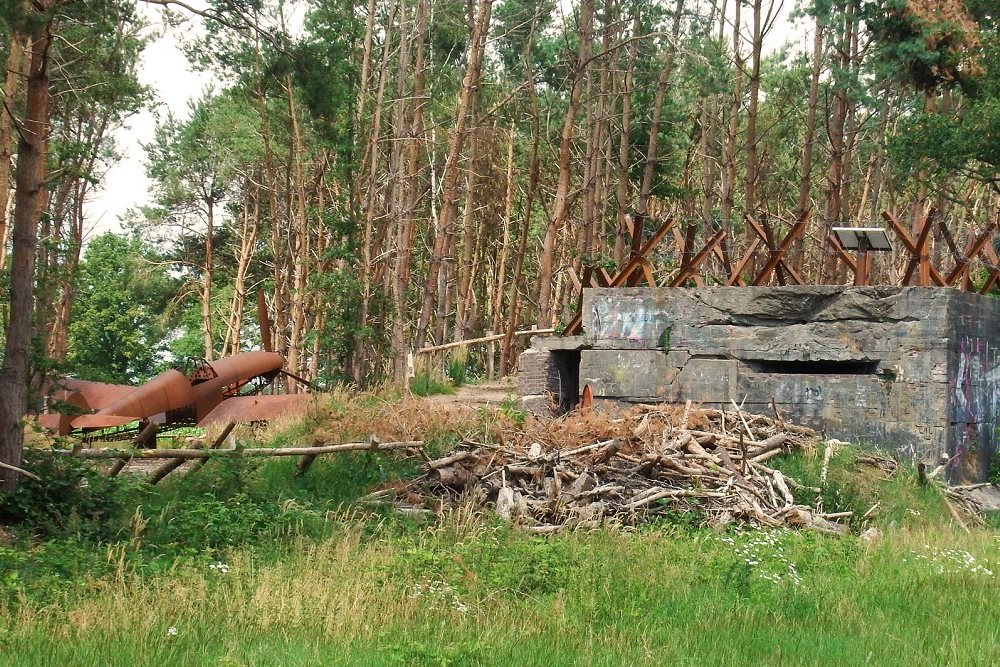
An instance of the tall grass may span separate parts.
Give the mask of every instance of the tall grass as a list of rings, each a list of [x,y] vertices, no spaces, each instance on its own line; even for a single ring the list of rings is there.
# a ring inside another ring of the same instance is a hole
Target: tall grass
[[[530,664],[809,664],[883,664],[986,665],[1000,659],[995,578],[965,570],[938,575],[934,562],[915,559],[913,555],[960,545],[980,562],[998,559],[994,535],[902,529],[874,546],[852,537],[838,540],[807,533],[779,533],[772,548],[797,566],[800,582],[760,577],[770,564],[750,564],[739,550],[756,538],[726,535],[661,526],[631,534],[610,531],[536,539],[492,525],[473,530],[438,529],[400,535],[348,518],[327,540],[299,540],[284,559],[260,563],[249,549],[226,554],[227,573],[189,562],[154,578],[134,575],[120,551],[107,552],[116,567],[109,576],[90,582],[86,595],[68,595],[46,606],[27,605],[0,615],[0,654],[9,665],[91,665]]]
[[[60,484],[24,488],[38,497],[19,496],[15,544],[0,548],[0,665],[276,665],[916,665],[988,665],[1000,661],[1000,609],[995,603],[1000,565],[1000,534],[990,528],[958,533],[938,491],[921,486],[910,468],[885,481],[878,469],[859,468],[849,448],[835,454],[823,478],[821,451],[779,457],[774,464],[809,486],[824,486],[820,497],[799,498],[835,510],[854,510],[856,518],[877,504],[870,520],[853,528],[877,526],[883,533],[874,540],[785,531],[709,531],[677,517],[628,532],[616,528],[538,537],[510,528],[466,503],[441,518],[413,520],[356,501],[373,488],[413,474],[417,463],[401,456],[368,452],[318,460],[304,477],[294,476],[294,461],[212,461],[197,475],[169,480],[152,490],[128,480],[108,482],[75,469],[45,472]],[[374,431],[408,439],[419,432],[440,452],[461,437],[487,437],[499,420],[524,421],[515,411],[431,413],[371,396],[363,401],[333,402],[306,423],[259,436],[277,444],[360,437]]]

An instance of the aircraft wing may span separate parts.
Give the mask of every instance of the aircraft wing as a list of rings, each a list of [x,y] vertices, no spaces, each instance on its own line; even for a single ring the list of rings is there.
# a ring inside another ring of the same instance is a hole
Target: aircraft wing
[[[214,424],[245,423],[270,420],[278,417],[299,415],[304,413],[312,406],[316,405],[323,399],[323,395],[311,394],[288,394],[284,395],[266,395],[242,396],[225,399],[197,424],[202,427]]]
[[[131,386],[111,384],[68,378],[57,381],[57,390],[53,398],[60,400],[68,400],[74,393],[78,393],[86,404],[81,407],[93,410],[100,410],[115,402],[136,390],[136,387]]]

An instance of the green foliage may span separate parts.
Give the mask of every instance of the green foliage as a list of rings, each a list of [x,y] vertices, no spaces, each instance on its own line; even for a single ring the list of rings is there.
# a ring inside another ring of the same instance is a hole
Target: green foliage
[[[514,424],[519,426],[524,424],[529,414],[521,405],[519,401],[515,399],[506,399],[500,404],[499,411],[500,415],[513,421]]]
[[[433,373],[427,372],[419,372],[410,380],[409,387],[412,394],[419,397],[424,397],[437,394],[455,394],[455,387],[449,384],[440,381]]]
[[[162,267],[154,262],[149,249],[137,238],[107,233],[91,240],[80,268],[72,322],[69,329],[69,355],[67,367],[74,375],[90,380],[114,383],[134,383],[144,381],[161,369],[167,325],[163,315],[167,310],[167,303],[174,286]]]
[[[115,524],[125,519],[130,502],[141,502],[142,486],[127,478],[109,478],[77,459],[30,453],[26,456],[25,466],[41,477],[41,481],[24,479],[13,493],[0,495],[0,524],[23,526],[34,534],[47,537],[76,536],[94,539],[108,539],[115,535]]]
[[[987,470],[987,481],[995,485],[1000,486],[1000,452],[993,454],[990,458]]]
[[[451,383],[455,387],[459,387],[466,383],[468,374],[468,368],[469,358],[468,353],[464,350],[459,350],[449,355],[446,370],[446,374]]]

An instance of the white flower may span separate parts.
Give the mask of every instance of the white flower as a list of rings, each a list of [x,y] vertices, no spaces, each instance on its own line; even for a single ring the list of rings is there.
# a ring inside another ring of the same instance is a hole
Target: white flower
[[[172,626],[167,629],[167,635],[170,636],[176,636],[178,633],[178,629],[174,626]]]
[[[227,564],[220,561],[210,564],[209,568],[219,573],[220,574],[224,574],[228,573],[229,567]]]

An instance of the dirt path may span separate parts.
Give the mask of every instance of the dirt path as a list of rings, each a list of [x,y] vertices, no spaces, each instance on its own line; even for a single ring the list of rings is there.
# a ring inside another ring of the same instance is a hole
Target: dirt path
[[[430,396],[426,400],[433,404],[445,404],[486,405],[497,406],[507,400],[517,400],[518,395],[516,383],[512,380],[507,379],[495,381],[465,385],[459,388],[455,394],[443,394]]]

